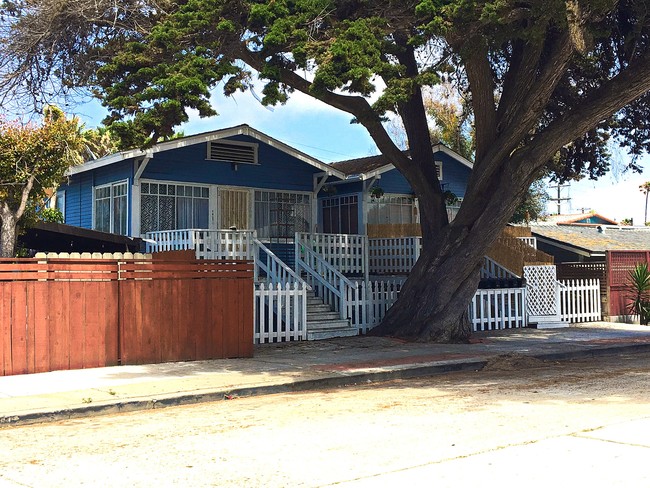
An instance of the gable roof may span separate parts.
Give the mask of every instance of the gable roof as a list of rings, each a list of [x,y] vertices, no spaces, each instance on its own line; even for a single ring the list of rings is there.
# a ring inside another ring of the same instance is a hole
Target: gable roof
[[[544,220],[539,220],[534,224],[542,226],[569,225],[586,225],[590,226],[607,225],[619,225],[616,221],[603,216],[597,213],[592,212],[588,213],[566,214],[555,215],[551,215],[544,217]]]
[[[339,170],[255,129],[246,124],[202,133],[159,143],[147,149],[133,149],[119,152],[70,168],[68,175],[77,174],[120,162],[125,160],[142,157],[153,157],[156,153],[204,143],[211,141],[242,135],[248,136],[268,145],[276,148],[328,174],[344,179],[346,175]]]
[[[576,225],[566,224],[564,225],[530,225],[532,235],[543,241],[562,247],[569,248],[575,252],[585,255],[602,254],[610,250],[650,250],[650,228],[642,227],[595,225]]]
[[[395,168],[388,157],[383,155],[378,155],[335,162],[330,165],[343,173],[347,176],[358,175],[371,176],[378,175],[391,170]],[[446,154],[458,161],[462,164],[471,169],[473,168],[473,163],[454,151],[450,149],[442,144],[437,144],[432,147],[434,153],[441,152]],[[404,154],[408,156],[409,152],[404,150]]]

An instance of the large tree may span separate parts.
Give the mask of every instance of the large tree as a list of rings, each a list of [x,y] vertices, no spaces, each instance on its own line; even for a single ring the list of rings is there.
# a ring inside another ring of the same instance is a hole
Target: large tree
[[[409,181],[420,203],[423,250],[399,298],[376,331],[420,340],[457,341],[468,339],[470,328],[464,312],[477,286],[482,258],[529,187],[547,165],[553,164],[563,179],[582,174],[598,176],[608,168],[604,141],[611,136],[637,156],[647,149],[650,132],[650,101],[645,95],[650,87],[649,2],[628,0],[291,0],[186,0],[176,3],[146,0],[14,0],[5,8],[1,88],[25,95],[46,93],[41,88],[92,86],[110,110],[110,118],[155,138],[170,135],[191,108],[205,116],[214,114],[208,92],[219,83],[227,95],[248,88],[255,71],[264,82],[264,103],[283,103],[295,89],[346,112],[366,128],[380,150]],[[454,82],[468,95],[476,134],[474,167],[461,209],[453,222],[448,223],[443,192],[436,175],[422,90],[443,80]],[[410,150],[407,156],[394,144],[382,123],[388,111],[398,115],[403,122]],[[373,104],[367,100],[379,85],[384,89]]]
[[[56,188],[61,182],[66,172],[71,165],[82,162],[81,152],[85,146],[78,119],[67,119],[60,109],[48,106],[45,111],[42,124],[24,124],[14,121],[7,121],[0,118],[0,257],[14,257],[18,224],[29,209],[33,210],[43,205],[46,197],[46,190]]]

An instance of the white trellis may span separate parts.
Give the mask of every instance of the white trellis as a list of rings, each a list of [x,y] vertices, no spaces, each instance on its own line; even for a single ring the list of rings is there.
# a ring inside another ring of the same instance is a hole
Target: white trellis
[[[560,327],[564,326],[560,318],[559,295],[559,287],[556,275],[556,269],[555,265],[544,265],[540,266],[524,266],[524,277],[526,281],[526,296],[527,310],[530,323],[537,323],[538,328]]]

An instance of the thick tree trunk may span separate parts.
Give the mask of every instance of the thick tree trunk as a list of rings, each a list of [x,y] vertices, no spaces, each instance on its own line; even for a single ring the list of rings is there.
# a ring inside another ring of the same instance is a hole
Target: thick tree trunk
[[[370,332],[374,335],[388,335],[416,341],[452,343],[467,342],[471,334],[471,326],[468,316],[468,304],[477,287],[480,267],[476,265],[466,278],[454,272],[453,268],[463,268],[465,264],[460,256],[439,256],[435,250],[424,250],[403,287],[399,299],[389,311],[380,325]]]

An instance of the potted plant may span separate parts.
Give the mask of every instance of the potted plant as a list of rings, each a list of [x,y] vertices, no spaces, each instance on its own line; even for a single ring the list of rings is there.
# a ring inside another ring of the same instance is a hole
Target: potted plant
[[[370,189],[369,193],[372,199],[377,199],[381,198],[384,194],[384,190],[380,187],[374,187]]]

